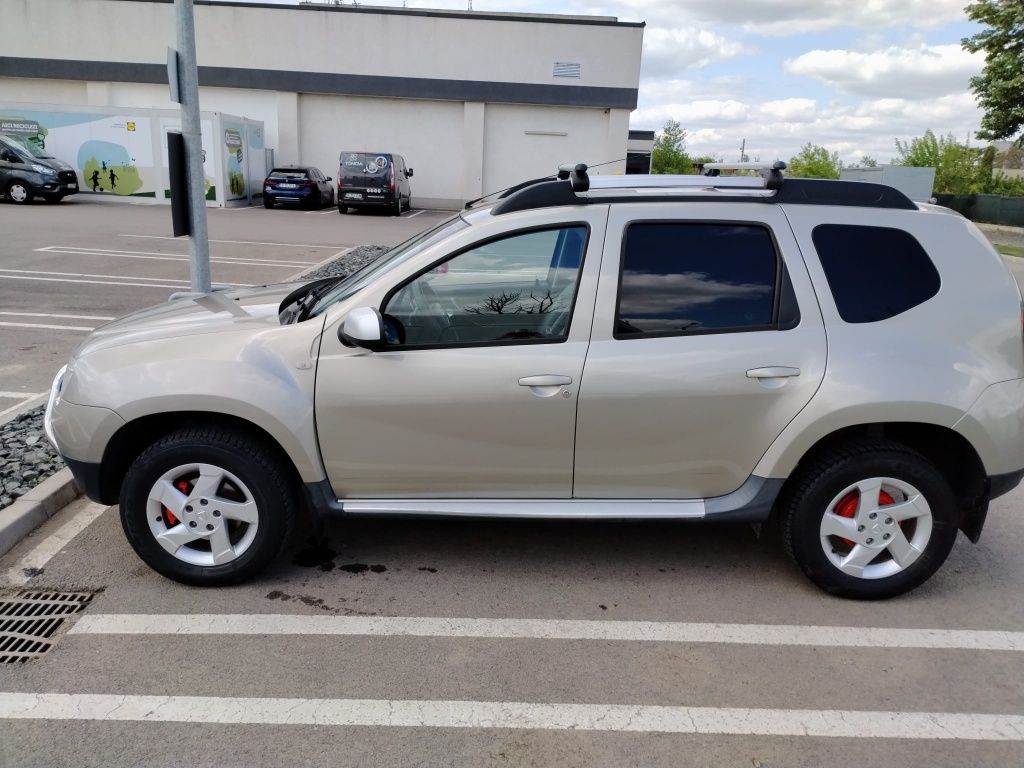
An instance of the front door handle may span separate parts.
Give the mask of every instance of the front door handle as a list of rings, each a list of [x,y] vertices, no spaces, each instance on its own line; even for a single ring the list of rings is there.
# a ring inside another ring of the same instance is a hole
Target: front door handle
[[[784,378],[799,376],[801,372],[799,368],[781,366],[771,366],[752,369],[746,371],[747,378],[761,379]]]
[[[572,377],[564,375],[545,374],[523,377],[518,380],[519,386],[532,387],[556,387],[568,385],[572,383]]]

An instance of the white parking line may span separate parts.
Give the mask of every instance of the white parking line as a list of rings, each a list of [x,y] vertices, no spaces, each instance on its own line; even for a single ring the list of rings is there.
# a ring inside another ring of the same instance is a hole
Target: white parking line
[[[49,561],[80,533],[110,507],[88,501],[82,505],[67,522],[62,525],[41,541],[7,572],[6,579],[9,584],[16,586],[26,585],[33,576],[28,575],[43,569]]]
[[[58,325],[35,323],[23,323],[4,321],[0,321],[0,327],[17,327],[56,330],[64,330],[90,332],[96,329],[94,327]]]
[[[31,409],[34,405],[32,401],[37,399],[41,403],[49,393],[45,392],[32,395],[24,396],[24,393],[7,393],[7,396],[14,395],[18,397],[23,397],[22,401],[12,406],[0,410],[0,418],[19,409]],[[0,395],[1,398],[5,395]]]
[[[183,286],[180,284],[172,285],[149,283],[123,282],[118,282],[106,280],[78,279],[51,277],[45,277],[22,275],[0,274],[0,279],[40,281],[52,282],[114,286],[142,287],[180,290]]]
[[[262,698],[0,692],[0,719],[112,721],[449,728],[484,728],[780,736],[872,739],[877,738],[994,741],[1024,741],[1024,716],[1010,714],[764,709],[597,704],[500,702],[488,701]]]
[[[38,396],[43,393],[31,393],[7,391],[0,391],[0,398],[9,399],[20,399],[27,400]]]
[[[288,247],[309,248],[331,248],[335,249],[343,247],[338,245],[306,244],[285,243],[275,242],[253,241],[221,240],[212,239],[208,242],[218,243],[248,245],[262,245]],[[178,239],[170,236],[160,236],[133,234],[119,234],[118,236],[124,237],[171,240]]]
[[[189,256],[185,254],[164,254],[149,252],[133,252],[97,249],[80,248],[72,246],[49,246],[41,248],[33,249],[38,252],[86,256],[101,256],[127,258],[147,260],[161,260],[183,262],[189,261]],[[296,265],[312,265],[314,262],[279,259],[268,259],[245,257],[231,257],[211,256],[211,263],[261,267],[292,267]]]
[[[41,270],[33,270],[4,268],[0,268],[0,273],[40,275],[71,277],[105,278],[114,280],[123,279],[163,282],[163,283],[170,282],[188,284],[189,280],[174,278],[150,277],[130,275],[128,276],[90,273],[75,273]]]
[[[421,209],[414,212],[410,212],[408,211],[400,216],[403,218],[413,218],[425,212]]]
[[[36,313],[32,312],[4,311],[0,311],[0,316],[34,317],[43,318],[68,319],[83,319],[105,321],[110,321],[116,319],[114,316],[99,316],[91,315],[69,314]]]
[[[586,620],[443,618],[431,617],[372,617],[272,614],[97,614],[83,616],[70,632],[82,634],[307,635],[400,636],[463,638],[615,641],[880,648],[957,649],[1024,652],[1024,632],[989,630],[958,630],[861,627]]]

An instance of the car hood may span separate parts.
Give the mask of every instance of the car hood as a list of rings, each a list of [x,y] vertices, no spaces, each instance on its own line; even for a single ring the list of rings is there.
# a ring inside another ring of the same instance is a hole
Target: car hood
[[[133,313],[98,328],[78,347],[73,356],[77,358],[98,350],[135,343],[205,334],[229,332],[257,332],[280,325],[278,313],[280,302],[299,286],[296,282],[225,291],[218,291],[196,298],[180,298]]]
[[[33,158],[33,163],[46,166],[58,171],[73,171],[76,169],[73,166],[63,161],[56,158]]]

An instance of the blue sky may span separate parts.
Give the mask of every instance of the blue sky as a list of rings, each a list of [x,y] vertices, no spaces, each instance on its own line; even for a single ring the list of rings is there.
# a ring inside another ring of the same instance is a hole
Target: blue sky
[[[961,9],[967,0],[562,0],[474,0],[474,10],[608,15],[647,23],[638,107],[631,117],[632,128],[659,129],[669,117],[679,120],[687,130],[690,151],[736,159],[744,138],[748,154],[763,160],[788,159],[807,141],[825,145],[851,163],[867,153],[885,163],[893,154],[896,137],[906,139],[930,129],[973,141],[981,117],[967,81],[981,70],[983,60],[960,49],[960,39],[976,30]],[[408,6],[465,9],[466,0],[408,0]],[[402,5],[401,0],[374,0],[374,5]]]

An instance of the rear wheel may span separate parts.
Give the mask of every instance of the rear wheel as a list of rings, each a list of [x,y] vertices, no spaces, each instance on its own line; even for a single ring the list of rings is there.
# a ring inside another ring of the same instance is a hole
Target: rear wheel
[[[926,581],[944,562],[954,543],[959,521],[953,492],[939,470],[922,456],[900,444],[884,440],[862,440],[843,445],[817,458],[800,470],[781,501],[781,523],[784,547],[801,569],[819,587],[838,596],[861,599],[881,599],[908,592]]]
[[[401,197],[399,196],[391,206],[391,213],[396,216],[400,216],[402,212],[402,208]]]
[[[346,205],[339,203],[337,207],[338,209],[339,214],[345,214],[348,212],[348,208]]]
[[[263,444],[240,432],[223,428],[185,428],[159,439],[136,459],[126,474],[120,500],[121,520],[127,539],[140,558],[161,575],[179,582],[201,586],[216,586],[238,583],[258,574],[278,555],[288,539],[296,511],[296,501],[286,469]]]
[[[275,206],[273,198],[265,194],[263,198],[263,203],[265,208],[271,209]]]
[[[52,193],[44,195],[44,198],[47,203],[54,204],[61,202],[64,196],[62,193]]]
[[[25,204],[31,202],[33,195],[31,188],[25,183],[16,179],[10,183],[6,189],[6,196],[9,201],[18,204]]]

